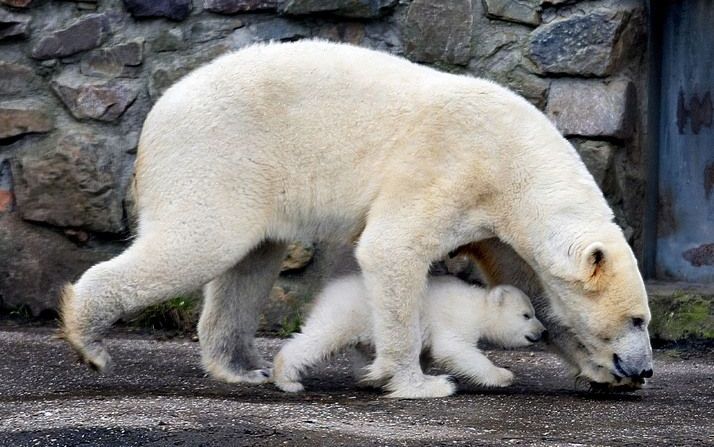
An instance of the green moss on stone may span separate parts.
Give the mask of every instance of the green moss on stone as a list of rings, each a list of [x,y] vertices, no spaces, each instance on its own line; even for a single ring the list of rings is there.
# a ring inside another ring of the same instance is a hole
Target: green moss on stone
[[[688,339],[700,339],[709,340],[714,339],[714,309],[712,297],[703,296],[680,291],[668,296],[650,296],[650,306],[652,314],[652,322],[650,326],[650,333],[653,338],[670,341],[678,341]]]

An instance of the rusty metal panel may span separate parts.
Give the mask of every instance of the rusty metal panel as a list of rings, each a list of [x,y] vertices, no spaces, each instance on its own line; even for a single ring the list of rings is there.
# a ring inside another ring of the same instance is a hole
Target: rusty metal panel
[[[659,184],[656,267],[659,278],[699,282],[714,282],[714,137],[712,96],[714,92],[714,35],[711,28],[714,23],[714,3],[710,0],[687,0],[667,2],[662,39],[662,61],[659,172]]]

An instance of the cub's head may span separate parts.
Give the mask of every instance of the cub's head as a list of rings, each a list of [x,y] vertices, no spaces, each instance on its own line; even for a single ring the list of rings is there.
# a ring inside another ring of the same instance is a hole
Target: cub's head
[[[490,307],[488,311],[489,319],[488,327],[484,334],[490,341],[504,347],[511,348],[527,346],[540,340],[546,329],[536,317],[534,309],[529,298],[518,288],[507,285],[501,285],[491,289],[486,298]]]
[[[545,318],[561,327],[552,331],[552,336],[560,338],[555,343],[563,348],[563,354],[575,368],[575,375],[590,382],[596,388],[638,387],[653,374],[651,345],[649,341],[648,326],[651,318],[645,289],[634,255],[622,236],[618,231],[613,237],[601,236],[593,240],[589,238],[571,244],[561,258],[563,262],[550,266],[548,273],[541,278],[548,297],[550,305]]]

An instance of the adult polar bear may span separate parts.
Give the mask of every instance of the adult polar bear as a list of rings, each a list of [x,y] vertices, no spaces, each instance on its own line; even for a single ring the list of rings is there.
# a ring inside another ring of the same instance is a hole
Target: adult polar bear
[[[376,361],[370,366],[369,380],[389,379],[387,387],[393,397],[432,397],[453,394],[453,384],[443,376],[425,376],[419,367],[418,308],[430,263],[456,247],[494,237],[506,242],[533,268],[549,297],[552,318],[575,334],[586,362],[579,373],[600,384],[639,379],[651,373],[651,351],[646,328],[650,318],[645,291],[635,260],[600,191],[573,149],[543,114],[517,95],[488,81],[438,72],[386,54],[350,46],[314,41],[253,46],[219,58],[185,77],[166,92],[149,113],[142,132],[136,166],[136,189],[139,220],[137,240],[120,256],[93,267],[65,291],[61,308],[64,336],[89,364],[103,371],[111,362],[101,340],[102,333],[118,318],[207,283],[205,303],[199,327],[205,366],[214,376],[230,381],[265,382],[267,364],[256,351],[253,342],[260,302],[267,297],[279,269],[286,241],[301,238],[341,242],[358,240],[356,255],[375,306]]]

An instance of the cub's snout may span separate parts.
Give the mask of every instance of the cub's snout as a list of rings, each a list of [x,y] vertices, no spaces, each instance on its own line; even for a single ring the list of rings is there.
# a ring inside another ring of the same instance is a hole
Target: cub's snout
[[[526,340],[531,343],[535,343],[543,339],[547,336],[547,331],[546,329],[539,320],[535,319],[533,323],[534,328],[527,334],[525,336]]]

